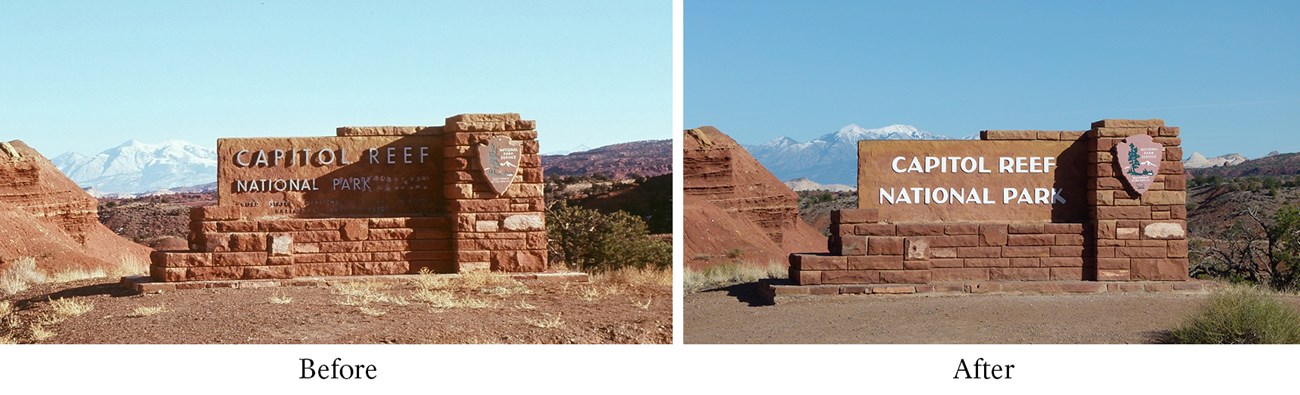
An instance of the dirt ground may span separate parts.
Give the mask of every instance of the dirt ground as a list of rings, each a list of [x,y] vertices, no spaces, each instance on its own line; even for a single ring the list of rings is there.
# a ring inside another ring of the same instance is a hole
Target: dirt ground
[[[482,284],[478,286],[450,283],[423,285],[417,282],[363,282],[353,286],[283,287],[272,288],[177,290],[155,294],[131,295],[111,278],[52,285],[41,285],[9,297],[14,312],[0,322],[0,334],[22,343],[254,343],[302,343],[325,344],[350,343],[670,343],[672,338],[672,301],[670,285],[655,283],[626,283],[601,279],[591,283],[517,282]],[[50,301],[64,298],[91,305],[91,310],[77,315],[62,313]],[[46,336],[41,340],[33,339],[32,325],[40,322]]]
[[[687,294],[684,298],[684,339],[686,343],[856,343],[883,344],[893,343],[1020,344],[1073,344],[1086,343],[1115,344],[1163,342],[1169,331],[1181,323],[1184,316],[1195,309],[1206,296],[1168,293],[1071,295],[854,295],[822,296],[780,301],[777,305],[759,306],[753,283],[734,286],[725,289]],[[1300,297],[1286,296],[1286,300],[1300,307]]]

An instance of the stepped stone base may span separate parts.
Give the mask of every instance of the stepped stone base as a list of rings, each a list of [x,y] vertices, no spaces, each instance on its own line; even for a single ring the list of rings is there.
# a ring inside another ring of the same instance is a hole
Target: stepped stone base
[[[1116,294],[1157,292],[1202,293],[1224,286],[1220,283],[1202,280],[1174,281],[1102,282],[1090,281],[994,281],[938,282],[927,284],[846,284],[824,285],[797,285],[787,280],[762,280],[759,284],[759,294],[767,301],[774,304],[780,301],[820,295],[1005,295],[1032,294],[1056,295],[1065,294]]]
[[[138,294],[191,289],[224,288],[257,288],[299,286],[310,286],[321,287],[336,283],[362,281],[375,281],[399,283],[410,283],[419,275],[371,275],[373,276],[323,277],[300,277],[284,279],[242,280],[228,280],[169,282],[158,281],[148,276],[130,276],[121,278],[120,284]],[[589,282],[589,274],[581,272],[504,273],[493,272],[493,276],[503,276],[522,281],[566,282]],[[448,278],[457,278],[460,274],[436,274]]]

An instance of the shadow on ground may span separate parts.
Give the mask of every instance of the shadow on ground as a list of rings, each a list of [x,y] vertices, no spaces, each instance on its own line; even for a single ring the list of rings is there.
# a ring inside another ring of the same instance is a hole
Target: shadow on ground
[[[1144,332],[1143,335],[1146,339],[1148,343],[1155,344],[1178,344],[1171,331],[1169,330],[1159,330],[1153,331]]]
[[[31,307],[34,303],[57,299],[103,295],[114,297],[134,296],[135,292],[119,283],[114,281],[105,283],[93,284],[60,290],[56,292],[46,294],[42,294],[16,301],[15,305],[22,310]]]
[[[768,306],[775,305],[769,298],[763,298],[759,291],[760,282],[750,282],[709,289],[702,292],[726,292],[727,296],[736,298],[738,302],[746,303],[749,307]]]

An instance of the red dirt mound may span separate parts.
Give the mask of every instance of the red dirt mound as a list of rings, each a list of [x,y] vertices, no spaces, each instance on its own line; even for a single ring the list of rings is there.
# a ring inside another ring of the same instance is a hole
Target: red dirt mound
[[[713,127],[705,126],[685,131],[684,141],[684,206],[683,225],[687,266],[697,268],[733,260],[751,264],[766,265],[770,263],[786,264],[790,252],[825,252],[827,239],[798,217],[798,196],[774,176],[731,138]]]
[[[147,265],[150,249],[131,242],[115,234],[99,222],[97,216],[97,201],[56,169],[54,165],[39,153],[22,142],[15,140],[7,143],[0,142],[0,264],[5,264],[22,257],[33,257],[41,270],[47,274],[73,269],[103,269],[110,273],[127,261],[141,267]]]

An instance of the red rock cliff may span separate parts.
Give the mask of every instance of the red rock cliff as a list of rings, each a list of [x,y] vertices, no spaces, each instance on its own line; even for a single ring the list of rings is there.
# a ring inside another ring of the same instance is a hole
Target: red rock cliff
[[[35,257],[38,267],[49,274],[72,268],[87,269],[103,269],[108,273],[126,262],[134,262],[138,265],[147,264],[149,249],[118,236],[100,223],[97,216],[97,201],[60,172],[50,161],[21,141],[16,140],[6,143],[0,141],[0,264],[5,264],[21,257]]]
[[[764,265],[771,263],[785,264],[790,252],[826,252],[826,238],[799,218],[797,195],[774,176],[731,138],[713,127],[705,126],[685,131],[684,140],[684,219],[685,256],[688,267],[700,267],[731,260],[728,255],[739,249],[739,260],[746,263]]]

